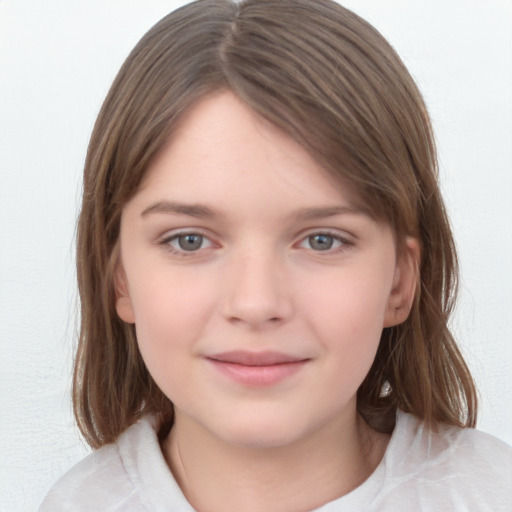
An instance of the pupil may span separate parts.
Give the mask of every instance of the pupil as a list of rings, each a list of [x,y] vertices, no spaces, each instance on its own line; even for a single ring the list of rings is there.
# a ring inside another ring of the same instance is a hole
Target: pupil
[[[178,238],[178,242],[181,249],[187,251],[192,251],[200,248],[202,244],[203,238],[201,235],[189,234],[191,235],[183,235]]]
[[[309,237],[309,241],[312,248],[320,251],[324,250],[328,250],[332,248],[333,242],[333,237],[329,235],[314,235]]]

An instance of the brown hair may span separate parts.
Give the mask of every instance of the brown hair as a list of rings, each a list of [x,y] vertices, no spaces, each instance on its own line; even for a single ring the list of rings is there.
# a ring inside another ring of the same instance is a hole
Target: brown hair
[[[122,323],[115,311],[114,269],[117,261],[120,220],[123,207],[136,192],[148,166],[168,138],[181,115],[203,96],[226,88],[305,147],[331,174],[352,185],[375,217],[390,223],[400,244],[406,236],[415,236],[421,244],[418,287],[410,315],[401,325],[384,329],[374,364],[358,391],[358,410],[370,426],[385,433],[392,430],[397,408],[413,413],[434,427],[441,423],[474,427],[476,419],[476,395],[472,378],[446,324],[453,307],[457,285],[457,261],[452,235],[438,186],[436,154],[429,118],[420,92],[397,54],[372,26],[332,0],[247,0],[237,3],[227,0],[199,0],[179,9],[158,22],[135,47],[120,70],[101,109],[92,135],[85,164],[83,202],[78,225],[77,269],[81,307],[81,329],[75,365],[73,397],[76,421],[87,442],[95,448],[111,441],[145,413],[157,413],[168,427],[172,422],[173,406],[152,380],[139,353],[133,325]],[[381,397],[381,389],[387,381],[393,391]]]

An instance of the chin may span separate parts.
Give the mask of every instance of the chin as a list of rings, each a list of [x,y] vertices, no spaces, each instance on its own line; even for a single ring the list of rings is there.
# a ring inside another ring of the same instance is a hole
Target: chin
[[[312,428],[308,429],[307,426],[298,424],[297,419],[276,416],[268,417],[264,415],[260,415],[256,417],[253,415],[247,415],[243,418],[238,418],[234,419],[228,424],[220,426],[217,431],[217,436],[227,443],[235,446],[244,447],[250,449],[268,449],[282,447],[289,445],[307,436],[309,432]]]

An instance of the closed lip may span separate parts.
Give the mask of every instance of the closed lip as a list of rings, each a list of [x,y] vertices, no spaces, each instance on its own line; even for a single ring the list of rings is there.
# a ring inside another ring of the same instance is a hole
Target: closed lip
[[[307,365],[310,359],[275,351],[230,351],[210,355],[205,359],[212,364],[212,366],[231,381],[237,384],[252,388],[262,388],[276,385],[294,375]]]
[[[207,356],[207,359],[223,363],[228,363],[246,366],[269,366],[292,363],[304,362],[310,359],[287,354],[276,351],[264,351],[260,352],[242,351],[228,351]]]

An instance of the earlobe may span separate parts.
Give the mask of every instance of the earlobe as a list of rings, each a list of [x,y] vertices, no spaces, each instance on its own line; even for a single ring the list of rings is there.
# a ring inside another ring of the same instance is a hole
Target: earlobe
[[[124,322],[133,324],[135,321],[135,316],[131,299],[129,293],[127,283],[126,275],[120,262],[116,268],[114,280],[116,300],[116,311],[118,315]]]
[[[418,240],[409,236],[405,242],[404,247],[399,257],[397,262],[392,290],[388,302],[384,320],[384,327],[390,327],[398,325],[406,320],[410,312],[415,297],[419,274],[420,248]]]

